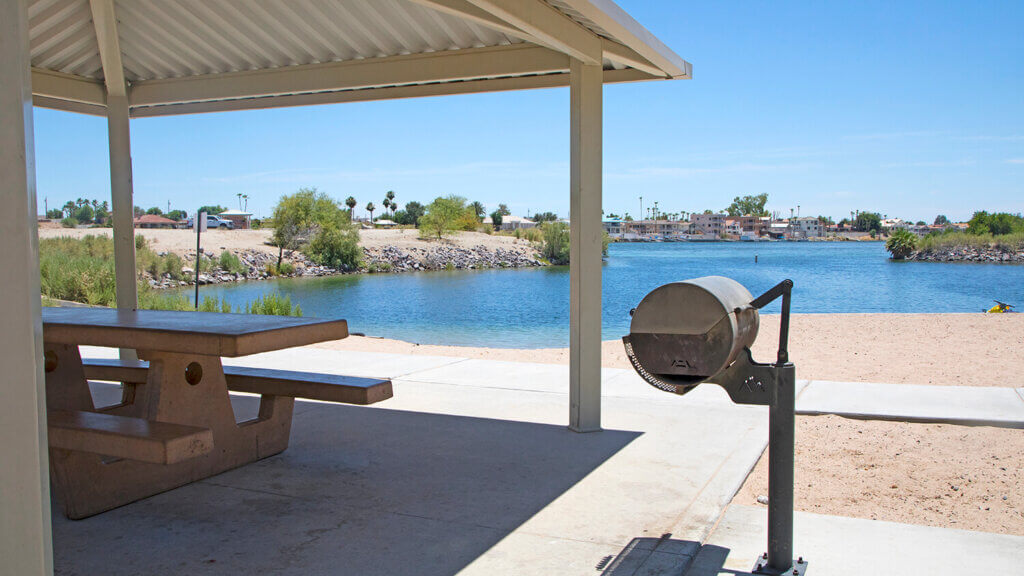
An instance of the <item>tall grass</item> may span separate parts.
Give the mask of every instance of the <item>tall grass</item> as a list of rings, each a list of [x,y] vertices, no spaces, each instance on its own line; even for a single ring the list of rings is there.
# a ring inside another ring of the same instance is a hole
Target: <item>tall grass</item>
[[[239,313],[272,315],[285,316],[302,316],[302,311],[299,305],[293,305],[289,296],[283,296],[278,293],[269,293],[238,309]]]
[[[929,235],[920,239],[918,243],[918,250],[928,252],[946,249],[961,248],[968,248],[979,249],[996,248],[1009,251],[1024,250],[1024,232],[1016,232],[1008,234],[995,236],[991,234],[971,234],[959,231]]]
[[[56,305],[58,300],[78,302],[90,305],[112,307],[116,305],[116,289],[113,242],[110,237],[86,235],[80,239],[65,237],[42,239],[39,244],[41,292],[44,305]],[[182,259],[175,254],[160,255],[152,251],[142,236],[136,236],[137,268],[158,276],[165,273],[176,279],[182,279]],[[147,282],[138,282],[138,305],[140,309],[165,310],[195,310],[194,302],[183,293],[165,292],[151,288]],[[236,311],[242,313],[302,316],[301,308],[291,303],[290,298],[273,293],[241,307]],[[200,302],[199,311],[231,312],[231,306],[221,299],[206,297]]]

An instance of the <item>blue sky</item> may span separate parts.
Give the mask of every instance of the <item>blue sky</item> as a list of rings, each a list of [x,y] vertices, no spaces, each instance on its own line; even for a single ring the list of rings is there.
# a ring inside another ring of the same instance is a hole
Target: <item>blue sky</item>
[[[1024,53],[1024,2],[682,2],[678,0],[619,0],[620,5],[694,66],[694,80],[610,85],[605,87],[604,208],[608,212],[639,214],[639,196],[669,212],[724,208],[737,195],[769,193],[769,208],[785,213],[799,205],[801,214],[841,217],[862,209],[929,223],[939,212],[961,220],[977,209],[1024,212],[1024,79],[1018,58]],[[349,195],[380,206],[386,190],[394,190],[400,203],[455,193],[484,203],[490,210],[503,201],[518,215],[549,210],[567,216],[569,201],[568,89],[555,89],[132,120],[135,204],[186,209],[217,203],[237,208],[237,193],[250,194],[249,208],[258,215],[269,213],[279,195],[312,185],[342,200]],[[106,130],[103,118],[35,109],[38,197],[54,207],[76,197],[110,198]]]

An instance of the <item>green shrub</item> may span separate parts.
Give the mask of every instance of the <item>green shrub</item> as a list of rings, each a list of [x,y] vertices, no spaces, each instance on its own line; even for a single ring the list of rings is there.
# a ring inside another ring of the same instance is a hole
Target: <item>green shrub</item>
[[[243,275],[247,272],[247,268],[241,261],[237,255],[229,251],[226,250],[221,252],[218,260],[218,264],[221,269],[232,274],[239,274]]]
[[[76,228],[79,224],[78,220],[73,217],[66,217],[61,220],[62,226],[66,228]]]
[[[917,246],[917,236],[905,229],[898,229],[891,234],[886,243],[886,249],[890,252],[891,256],[894,260],[900,260],[904,259],[915,251]]]
[[[273,276],[284,276],[294,274],[295,268],[293,264],[283,260],[279,267],[276,263],[267,264],[266,269],[267,273]]]
[[[184,277],[182,270],[184,263],[182,259],[177,254],[169,253],[163,258],[163,272],[175,280],[180,282]]]
[[[246,305],[238,310],[239,313],[271,315],[288,316],[302,316],[301,308],[297,305],[293,305],[289,296],[283,296],[276,292],[267,294]]]
[[[542,226],[543,243],[541,251],[543,257],[553,264],[565,264],[569,263],[570,251],[570,234],[569,227],[564,222],[546,222]]]
[[[343,227],[329,225],[320,229],[305,248],[304,253],[316,264],[342,270],[353,270],[361,267],[362,251],[359,245],[359,238],[358,231],[350,225]]]

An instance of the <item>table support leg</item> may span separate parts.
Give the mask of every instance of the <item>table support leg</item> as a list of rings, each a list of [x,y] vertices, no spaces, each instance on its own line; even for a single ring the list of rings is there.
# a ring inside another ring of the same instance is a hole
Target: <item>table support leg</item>
[[[131,403],[112,408],[109,413],[157,421],[191,425],[212,429],[214,439],[214,451],[178,464],[163,465],[127,460],[113,460],[94,454],[61,450],[50,450],[54,485],[69,518],[77,519],[86,517],[214,475],[281,452],[287,447],[294,404],[293,397],[262,396],[258,418],[245,422],[236,423],[219,357],[186,355],[140,350],[140,357],[150,362],[148,380]],[[63,406],[67,409],[92,410],[91,397],[88,406]],[[89,391],[83,375],[78,381]],[[70,367],[64,377],[74,377]],[[77,374],[81,374],[81,363],[79,358]]]

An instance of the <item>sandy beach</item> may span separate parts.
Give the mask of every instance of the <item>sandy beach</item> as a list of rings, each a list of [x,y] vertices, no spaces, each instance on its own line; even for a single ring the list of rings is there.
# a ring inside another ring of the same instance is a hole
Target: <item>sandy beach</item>
[[[481,245],[490,249],[520,247],[526,247],[528,243],[510,236],[490,235],[478,232],[458,232],[440,241],[419,239],[418,231],[410,229],[387,230],[383,229],[360,230],[360,243],[364,248],[371,249],[392,246],[403,250],[431,246],[440,243],[463,248],[470,248]],[[267,244],[273,232],[269,229],[251,230],[220,230],[212,229],[203,233],[202,242],[205,251],[217,251],[228,250],[236,252],[244,250],[256,250],[277,255],[278,248]],[[194,254],[196,238],[193,231],[180,229],[136,229],[136,234],[144,236],[155,251],[173,252],[180,255]],[[89,235],[112,236],[112,228],[82,228],[70,229],[51,225],[39,227],[39,238],[48,238],[66,236],[80,238]]]
[[[995,428],[850,420],[836,416],[798,417],[796,456],[796,507],[803,511],[1001,533],[1024,535],[1024,431]],[[943,385],[1024,387],[1024,315],[944,314],[806,314],[793,316],[790,351],[800,379]],[[433,346],[376,338],[352,337],[319,346],[334,349],[466,357],[562,364],[568,363],[568,349],[521,350]],[[767,457],[762,457],[734,501],[755,506],[758,495],[767,495]],[[778,332],[778,316],[763,316],[760,336],[754,348],[755,358],[772,359]],[[629,369],[619,341],[607,341],[603,347],[603,366]]]

